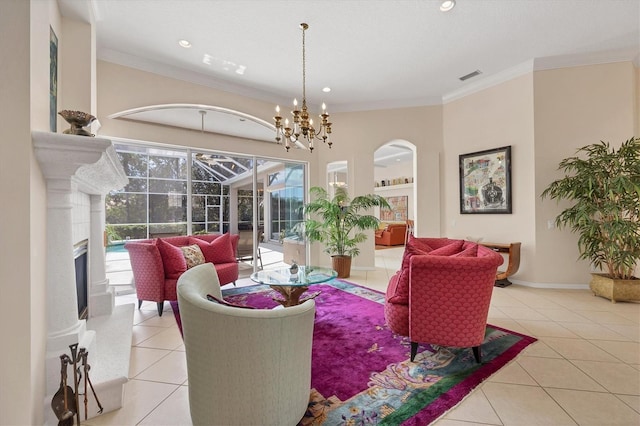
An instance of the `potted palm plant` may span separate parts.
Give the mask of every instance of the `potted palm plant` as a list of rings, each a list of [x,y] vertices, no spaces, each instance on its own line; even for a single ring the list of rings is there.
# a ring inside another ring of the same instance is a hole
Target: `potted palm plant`
[[[559,228],[566,227],[579,235],[578,244],[580,254],[579,258],[589,260],[594,267],[606,273],[593,273],[590,287],[594,294],[608,298],[614,303],[619,300],[640,300],[640,280],[633,274],[640,258],[640,138],[632,138],[624,142],[617,149],[604,142],[588,145],[579,149],[576,156],[567,158],[561,161],[558,168],[565,173],[564,177],[553,182],[543,191],[542,198],[571,201],[573,205],[560,213],[554,221]]]
[[[314,199],[303,207],[304,212],[307,218],[304,222],[304,233],[310,242],[319,242],[325,245],[324,251],[332,257],[332,266],[340,278],[346,278],[350,276],[351,262],[352,257],[358,255],[360,251],[358,245],[367,239],[367,234],[363,231],[369,229],[376,229],[379,225],[379,220],[375,216],[363,213],[375,206],[390,208],[388,203],[382,196],[371,194],[357,196],[350,200],[345,188],[337,188],[332,199],[326,190],[320,187],[311,187],[310,193]]]

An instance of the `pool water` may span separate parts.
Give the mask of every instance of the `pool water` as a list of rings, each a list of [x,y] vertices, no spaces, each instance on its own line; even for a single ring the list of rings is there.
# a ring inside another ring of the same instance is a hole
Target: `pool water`
[[[124,248],[124,242],[122,243],[113,243],[107,246],[106,251],[108,253],[123,253],[128,251]]]

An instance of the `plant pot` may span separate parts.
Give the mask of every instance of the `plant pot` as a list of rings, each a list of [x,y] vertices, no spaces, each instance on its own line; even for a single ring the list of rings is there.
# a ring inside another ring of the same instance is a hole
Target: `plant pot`
[[[592,279],[590,283],[590,288],[594,295],[604,297],[611,300],[612,304],[618,301],[640,301],[640,279],[632,279],[626,280],[609,278],[607,275],[603,274],[592,273]]]
[[[337,273],[337,278],[347,278],[350,276],[351,262],[352,259],[351,256],[341,255],[333,255],[332,258],[332,267]]]

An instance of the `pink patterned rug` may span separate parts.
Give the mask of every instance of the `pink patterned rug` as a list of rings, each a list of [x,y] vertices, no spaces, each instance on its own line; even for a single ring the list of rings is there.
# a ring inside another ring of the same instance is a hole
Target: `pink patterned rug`
[[[312,356],[312,385],[309,408],[299,425],[424,425],[432,422],[458,403],[479,384],[509,362],[536,339],[489,325],[482,348],[483,364],[477,364],[470,349],[451,348],[422,345],[414,363],[409,361],[410,344],[407,338],[393,333],[386,327],[383,310],[384,294],[338,279],[325,284],[312,286],[308,291],[322,291],[317,297]],[[278,295],[266,285],[257,285],[223,291],[225,299],[233,303],[261,308],[272,308],[277,305],[271,298]],[[171,302],[179,327],[180,321],[177,303]]]

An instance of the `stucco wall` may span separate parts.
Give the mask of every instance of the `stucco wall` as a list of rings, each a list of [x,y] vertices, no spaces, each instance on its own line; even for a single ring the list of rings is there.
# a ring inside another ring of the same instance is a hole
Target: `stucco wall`
[[[522,261],[517,277],[524,281],[533,275],[530,259],[535,245],[535,235],[533,227],[535,209],[533,147],[534,142],[533,127],[533,78],[531,73],[445,104],[444,109],[444,130],[443,203],[442,227],[446,236],[454,238],[479,237],[486,242],[522,242]],[[459,169],[459,155],[511,145],[512,214],[460,214]]]
[[[534,80],[535,104],[535,196],[538,197],[550,182],[563,176],[557,170],[558,163],[564,158],[574,155],[578,148],[601,140],[608,141],[615,147],[632,136],[638,119],[634,100],[636,71],[631,62],[576,67],[536,72]],[[578,256],[577,237],[566,230],[548,229],[547,223],[570,204],[547,200],[543,202],[537,197],[534,227],[536,231],[536,253],[533,261],[534,271],[530,279],[542,283],[567,283],[586,284],[590,281],[588,261],[575,262]]]

